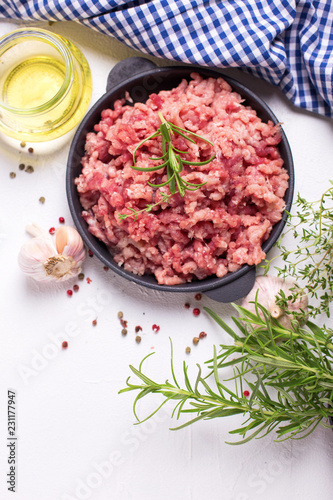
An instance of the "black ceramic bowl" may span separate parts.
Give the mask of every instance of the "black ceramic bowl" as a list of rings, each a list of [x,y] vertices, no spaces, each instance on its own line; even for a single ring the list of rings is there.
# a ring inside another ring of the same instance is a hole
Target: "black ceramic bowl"
[[[184,77],[188,79],[194,70],[204,77],[217,77],[222,76],[245,100],[245,104],[250,106],[257,111],[258,116],[264,121],[272,120],[275,124],[279,122],[269,108],[258,96],[243,85],[219,72],[206,68],[192,68],[188,66],[158,67],[147,59],[136,57],[127,59],[116,65],[108,76],[107,91],[93,106],[82,121],[75,135],[70,149],[67,166],[66,183],[68,201],[71,213],[76,227],[89,249],[107,266],[115,272],[130,281],[149,288],[163,291],[196,293],[201,292],[220,302],[230,302],[245,296],[253,286],[255,278],[255,266],[244,265],[237,271],[221,278],[209,277],[203,280],[184,284],[171,286],[158,284],[154,276],[150,275],[138,276],[125,270],[116,264],[106,246],[88,232],[88,226],[81,214],[82,209],[74,181],[81,172],[81,159],[84,154],[85,139],[88,132],[92,131],[95,124],[99,122],[102,110],[113,106],[114,100],[125,97],[127,91],[134,102],[145,102],[151,93],[171,89],[177,86]],[[292,202],[294,183],[294,173],[292,156],[286,136],[282,129],[282,140],[279,147],[280,153],[290,177],[288,189],[285,196],[286,210],[290,210]],[[270,250],[278,238],[285,224],[287,215],[285,213],[283,217],[274,227],[268,239],[262,247],[265,254]]]

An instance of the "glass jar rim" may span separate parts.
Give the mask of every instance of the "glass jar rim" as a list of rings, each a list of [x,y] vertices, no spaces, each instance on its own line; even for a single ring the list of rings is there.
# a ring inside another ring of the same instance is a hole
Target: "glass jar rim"
[[[46,30],[37,28],[21,28],[7,34],[0,38],[0,55],[11,48],[13,42],[18,41],[21,43],[30,38],[36,38],[43,42],[53,46],[60,54],[65,64],[65,75],[61,86],[57,93],[50,99],[44,103],[35,107],[24,109],[17,108],[0,102],[0,108],[17,115],[32,115],[40,113],[50,109],[60,101],[67,94],[74,79],[74,69],[73,60],[69,49],[65,43],[62,37]]]

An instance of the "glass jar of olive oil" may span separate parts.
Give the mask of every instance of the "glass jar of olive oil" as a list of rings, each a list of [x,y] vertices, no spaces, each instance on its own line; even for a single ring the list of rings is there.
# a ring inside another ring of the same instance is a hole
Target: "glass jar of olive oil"
[[[20,141],[39,142],[47,141],[61,137],[74,128],[83,117],[88,107],[91,98],[92,88],[92,80],[89,66],[84,56],[78,48],[71,42],[58,35],[43,29],[23,28],[14,31],[0,38],[0,131],[10,137]]]

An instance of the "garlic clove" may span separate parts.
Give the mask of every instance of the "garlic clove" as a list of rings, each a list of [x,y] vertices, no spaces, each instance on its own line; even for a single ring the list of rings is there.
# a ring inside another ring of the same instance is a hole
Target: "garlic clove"
[[[257,296],[257,301],[270,313],[272,317],[278,320],[282,326],[288,329],[292,328],[291,320],[294,319],[292,313],[299,313],[303,311],[306,315],[308,303],[308,297],[300,288],[298,294],[298,284],[292,279],[282,279],[284,278],[268,275],[264,276],[258,276],[252,289],[242,302],[242,306],[248,310],[255,313],[255,305],[254,303]],[[286,311],[282,310],[276,303],[276,298],[282,289],[286,296],[295,295],[295,291],[297,292],[295,300],[287,301],[288,310]],[[259,315],[263,318],[262,314]]]
[[[18,257],[18,262],[19,266],[23,272],[38,281],[50,281],[52,278],[48,276],[45,270],[44,263],[50,256],[56,254],[56,249],[52,242],[47,240],[43,237],[36,237],[24,243],[20,250]]]
[[[28,225],[27,225],[25,229],[28,234],[33,237],[38,237],[45,238],[51,241],[52,241],[52,239],[49,233],[48,233],[35,223],[33,223]]]
[[[82,239],[76,229],[69,226],[62,226],[56,230],[55,236],[56,240],[56,245],[57,251],[60,255],[71,257],[79,265],[81,265],[86,255]]]
[[[18,261],[20,267],[23,272],[38,281],[52,281],[55,279],[58,281],[63,281],[75,276],[81,272],[81,267],[86,255],[82,239],[76,229],[65,225],[56,231],[55,245],[53,238],[34,223],[26,227],[27,232],[34,237],[25,243],[19,252]]]

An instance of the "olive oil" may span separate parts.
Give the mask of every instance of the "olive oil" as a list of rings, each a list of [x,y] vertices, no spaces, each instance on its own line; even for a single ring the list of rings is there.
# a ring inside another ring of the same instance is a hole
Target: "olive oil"
[[[81,52],[73,43],[45,30],[21,29],[13,32],[0,40],[0,130],[11,138],[32,142],[41,142],[61,137],[74,128],[83,117],[88,107],[92,91],[92,80],[89,65]]]
[[[3,94],[2,98],[5,103],[12,107],[24,110],[34,108],[45,105],[49,101],[54,98],[61,88],[65,77],[66,68],[63,62],[54,58],[42,56],[40,57],[35,57],[25,60],[14,68],[5,79],[3,86]]]

